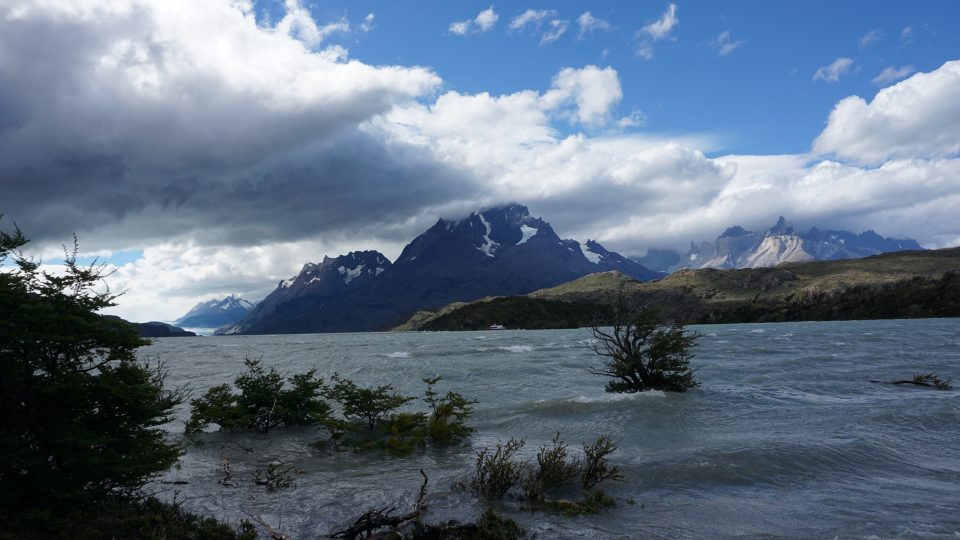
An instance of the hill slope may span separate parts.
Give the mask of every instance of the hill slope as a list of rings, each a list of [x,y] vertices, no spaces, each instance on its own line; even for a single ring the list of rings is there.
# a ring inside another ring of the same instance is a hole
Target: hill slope
[[[403,329],[442,330],[481,329],[496,322],[517,328],[558,328],[587,325],[594,320],[587,312],[604,319],[621,289],[632,303],[655,305],[668,317],[692,323],[752,322],[960,316],[960,247],[940,250],[896,252],[858,259],[785,263],[773,268],[721,270],[712,269],[682,270],[658,281],[642,283],[616,272],[597,273],[558,286],[529,293],[522,302],[512,298],[497,298],[443,310],[432,316],[421,313],[416,321]],[[582,315],[571,325],[571,312]]]

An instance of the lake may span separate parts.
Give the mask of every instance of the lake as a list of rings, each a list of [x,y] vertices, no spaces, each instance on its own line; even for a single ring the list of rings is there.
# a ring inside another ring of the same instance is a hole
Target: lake
[[[156,482],[148,486],[165,498],[182,501],[186,508],[233,523],[251,513],[294,538],[321,537],[350,523],[365,510],[396,505],[400,514],[412,508],[424,469],[430,478],[427,521],[474,519],[483,508],[471,493],[454,487],[471,476],[476,450],[515,438],[527,439],[521,456],[529,460],[558,433],[574,449],[604,433],[614,436],[619,447],[610,460],[624,470],[624,481],[605,484],[605,491],[617,499],[617,506],[596,516],[570,518],[525,510],[516,500],[499,508],[539,538],[717,538],[740,537],[825,538],[960,538],[960,392],[873,383],[869,380],[898,380],[929,372],[960,380],[960,319],[929,319],[690,326],[702,334],[692,364],[701,387],[686,393],[606,394],[603,378],[586,372],[602,360],[587,348],[590,330],[340,334],[164,338],[141,350],[141,356],[162,359],[169,370],[167,386],[189,384],[195,398],[212,385],[228,382],[244,370],[244,356],[257,357],[286,375],[311,369],[329,375],[335,371],[363,385],[394,383],[404,394],[423,396],[423,377],[443,376],[438,391],[454,390],[479,402],[469,423],[478,430],[463,447],[421,450],[403,459],[376,453],[328,452],[307,446],[325,433],[314,429],[277,430],[267,434],[210,433],[188,447],[180,463],[161,480],[189,482],[179,485]],[[275,459],[301,470],[292,487],[269,493],[252,482],[254,471]],[[185,403],[167,428],[179,435],[189,412]],[[229,462],[236,486],[219,486],[224,458]]]

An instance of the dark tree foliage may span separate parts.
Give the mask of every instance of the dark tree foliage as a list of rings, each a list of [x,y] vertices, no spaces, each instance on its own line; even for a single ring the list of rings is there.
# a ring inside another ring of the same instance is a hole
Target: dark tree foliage
[[[371,388],[360,387],[350,380],[343,378],[335,373],[331,378],[335,385],[324,390],[326,397],[336,400],[342,407],[343,415],[349,420],[361,419],[371,431],[380,423],[387,419],[389,414],[417,398],[398,394],[395,387],[389,384]]]
[[[181,390],[164,391],[162,367],[151,368],[135,359],[135,350],[147,342],[138,337],[136,329],[126,321],[102,316],[96,312],[112,305],[116,296],[96,290],[105,274],[102,266],[83,267],[76,262],[77,247],[66,254],[64,273],[55,275],[40,270],[40,264],[22,255],[19,250],[28,241],[17,228],[13,233],[0,231],[0,267],[11,259],[13,267],[0,269],[0,467],[0,504],[7,509],[13,505],[42,507],[75,506],[78,500],[90,501],[137,490],[154,475],[174,464],[179,454],[179,446],[167,442],[159,426],[169,421],[172,408],[182,400]]]
[[[254,429],[265,434],[275,427],[313,425],[325,420],[330,410],[329,405],[320,398],[324,380],[316,376],[314,370],[290,376],[285,386],[283,377],[273,368],[265,369],[259,360],[248,359],[244,360],[248,371],[235,378],[234,385],[240,392],[236,393],[226,384],[212,387],[202,396],[191,401],[191,417],[186,426],[186,433],[197,433],[212,422],[224,429]]]
[[[688,362],[693,356],[691,350],[699,336],[695,333],[686,333],[682,324],[678,322],[663,323],[655,310],[649,308],[629,309],[621,291],[615,308],[612,327],[607,329],[594,324],[591,329],[595,342],[591,344],[592,351],[608,359],[602,367],[589,369],[591,373],[612,378],[606,385],[606,392],[632,393],[650,390],[658,390],[682,392],[698,386]]]

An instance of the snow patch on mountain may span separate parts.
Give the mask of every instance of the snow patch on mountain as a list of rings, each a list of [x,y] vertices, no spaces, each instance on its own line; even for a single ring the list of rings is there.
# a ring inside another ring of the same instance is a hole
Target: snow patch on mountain
[[[520,228],[522,236],[521,241],[518,241],[516,245],[520,245],[525,243],[539,232],[539,229],[531,227],[523,223]]]
[[[585,258],[589,261],[594,264],[601,264],[601,256],[589,250],[585,245],[578,242],[579,247],[581,252]]]
[[[364,269],[364,265],[360,264],[355,268],[350,269],[344,266],[338,267],[338,271],[344,278],[344,283],[348,284],[354,279],[358,277]]]
[[[488,221],[484,218],[483,213],[479,212],[477,214],[481,222],[485,228],[485,233],[483,237],[484,244],[476,249],[490,257],[495,257],[495,252],[499,245],[498,243],[493,241],[490,237],[490,233],[492,232],[492,228]]]

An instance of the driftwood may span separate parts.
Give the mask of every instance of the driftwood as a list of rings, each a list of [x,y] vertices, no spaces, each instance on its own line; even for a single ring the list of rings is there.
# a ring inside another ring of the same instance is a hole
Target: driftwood
[[[942,390],[952,390],[953,386],[950,379],[943,380],[936,374],[931,373],[927,374],[916,374],[913,379],[907,380],[888,381],[870,380],[868,382],[881,384],[900,385],[911,385]]]
[[[412,511],[398,516],[389,515],[395,511],[396,507],[387,507],[377,510],[368,511],[362,515],[349,527],[330,533],[329,538],[347,539],[352,540],[363,534],[365,538],[374,539],[383,538],[407,523],[419,523],[420,518],[427,508],[424,501],[427,491],[428,477],[421,468],[420,473],[424,479]],[[389,531],[376,531],[389,527]]]

